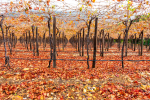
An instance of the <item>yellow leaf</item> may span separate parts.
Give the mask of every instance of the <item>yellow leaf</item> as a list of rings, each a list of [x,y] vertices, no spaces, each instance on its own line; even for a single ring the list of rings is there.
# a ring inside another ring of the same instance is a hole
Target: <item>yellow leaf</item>
[[[147,6],[149,3],[149,1],[146,1]]]
[[[93,4],[95,1],[96,0],[92,0]]]
[[[150,88],[150,86],[149,85],[145,85],[141,84],[141,88],[144,90],[145,90],[149,88]]]
[[[21,96],[15,96],[11,99],[14,100],[22,100],[24,98]]]
[[[11,7],[13,4],[12,0],[10,3]]]
[[[90,93],[89,92],[88,96],[92,97],[92,94]]]
[[[24,71],[29,70],[29,68],[25,68],[22,70],[26,70]]]
[[[79,95],[79,99],[82,99],[81,95],[80,97]]]
[[[41,95],[40,100],[44,100],[44,97],[42,96]]]

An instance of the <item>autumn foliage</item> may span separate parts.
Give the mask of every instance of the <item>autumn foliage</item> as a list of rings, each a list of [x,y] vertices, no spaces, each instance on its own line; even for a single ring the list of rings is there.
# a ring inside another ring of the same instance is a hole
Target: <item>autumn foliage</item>
[[[54,2],[58,2],[64,6],[67,4],[65,0],[27,0],[29,1],[20,0],[17,2],[10,2],[3,5],[6,6],[2,9],[4,17],[3,24],[1,21],[0,40],[0,100],[6,100],[10,99],[17,100],[21,100],[25,99],[30,100],[84,100],[134,100],[146,100],[150,99],[150,65],[149,50],[144,46],[142,56],[138,56],[140,46],[137,42],[137,45],[135,52],[131,48],[127,48],[128,52],[128,56],[124,57],[124,68],[122,68],[121,57],[121,51],[118,50],[117,44],[114,43],[109,49],[104,51],[104,57],[100,57],[100,44],[97,44],[97,51],[95,68],[91,68],[93,56],[93,44],[89,42],[89,69],[87,69],[87,36],[89,23],[91,20],[89,36],[91,40],[94,38],[95,24],[94,18],[98,18],[98,37],[100,31],[104,30],[105,33],[109,33],[111,38],[118,39],[119,34],[123,40],[124,36],[124,32],[126,28],[125,21],[127,19],[127,23],[131,22],[133,16],[136,18],[130,28],[129,32],[129,36],[137,34],[137,39],[142,30],[144,33],[144,38],[148,37],[150,26],[150,13],[138,15],[141,9],[147,10],[150,4],[146,0],[142,2],[138,3],[136,7],[134,7],[135,2],[131,0],[128,0],[125,5],[121,4],[125,0],[114,0],[104,7],[96,8],[95,4],[102,4],[97,0],[79,0],[78,5],[75,9],[70,11],[71,8],[69,3],[67,7],[60,7]],[[77,50],[77,45],[74,45],[67,41],[65,48],[63,43],[57,44],[56,49],[57,53],[56,68],[53,68],[52,64],[48,67],[51,56],[50,51],[54,50],[50,44],[49,38],[53,39],[54,28],[53,27],[53,23],[54,16],[56,19],[56,28],[57,26],[56,35],[56,40],[64,38],[62,37],[63,32],[68,40],[73,36],[76,36],[80,29],[85,28],[84,56],[81,56]],[[33,55],[33,49],[35,52],[35,40],[39,46],[39,56]],[[6,60],[6,55],[9,56],[9,67],[5,64]],[[18,40],[16,44],[11,44],[14,39]],[[100,11],[105,11],[106,8],[109,11],[103,12]],[[34,25],[35,30],[31,29]],[[12,35],[17,36],[12,38],[11,39]],[[45,40],[45,48],[43,46]],[[10,46],[12,50],[10,54]],[[2,28],[5,31],[2,33]],[[141,60],[148,60],[146,61],[140,61]],[[61,12],[57,11],[61,9]],[[38,30],[36,35],[36,29]],[[127,60],[133,60],[131,61],[125,61]],[[132,61],[137,59],[138,61]],[[6,29],[10,26],[8,30]],[[7,30],[8,32],[6,37]],[[150,46],[150,44],[146,46]]]

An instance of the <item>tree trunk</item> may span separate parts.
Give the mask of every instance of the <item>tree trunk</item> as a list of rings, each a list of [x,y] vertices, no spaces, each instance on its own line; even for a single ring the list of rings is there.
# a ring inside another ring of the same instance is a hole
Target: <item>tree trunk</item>
[[[124,68],[123,59],[124,46],[124,44],[125,44],[128,33],[128,30],[126,28],[125,33],[126,33],[123,41],[122,51],[121,55],[122,59],[122,68]]]
[[[50,56],[51,58],[49,62],[48,68],[50,68],[50,66],[52,59],[53,55],[52,54],[52,42],[51,41],[52,37],[51,39],[50,28],[50,21],[51,19],[49,17],[48,22],[48,26],[49,32],[49,36],[50,48]]]
[[[8,45],[10,50],[10,54],[12,54],[12,49],[9,43],[10,43],[8,36],[8,32],[9,28],[7,26],[6,28],[6,44],[8,41]]]
[[[9,56],[7,56],[7,51],[6,46],[4,33],[2,25],[2,23],[0,23],[0,25],[2,33],[4,43],[5,53],[5,65],[10,67],[9,60]]]

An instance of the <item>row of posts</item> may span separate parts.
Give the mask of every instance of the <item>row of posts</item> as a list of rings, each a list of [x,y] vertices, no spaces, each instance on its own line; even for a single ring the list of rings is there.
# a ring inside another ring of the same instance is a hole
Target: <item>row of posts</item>
[[[35,57],[35,52],[36,50],[36,55],[39,56],[39,47],[38,40],[39,42],[38,38],[39,40],[38,31],[38,27],[32,26],[32,36],[33,36],[31,39],[31,35],[30,31],[28,31],[24,34],[22,35],[24,36],[20,37],[20,42],[24,44],[25,48],[27,48],[27,50],[29,49],[28,46],[29,43],[30,45],[30,50],[33,50],[33,54]],[[55,35],[57,35],[56,32],[56,17],[54,17],[53,20],[53,36],[52,34],[50,35],[54,37],[52,38],[51,38],[50,42],[52,42],[49,44],[53,43],[52,44],[51,46],[50,44],[50,49],[52,49],[52,53],[50,53],[50,56],[52,56],[52,59],[50,60],[53,60],[53,66],[55,69],[56,65],[56,45],[58,45],[58,49],[59,49],[59,45],[61,42],[63,46],[63,50],[67,43],[67,39],[63,31],[62,34],[62,38],[60,38],[60,33],[61,33],[60,31],[58,36]],[[13,32],[11,35],[10,33],[10,40],[6,35],[6,38],[5,40],[3,35],[3,38],[4,42],[6,39],[6,41],[4,46],[6,50],[5,51],[5,56],[6,56],[7,51],[6,46],[7,40],[9,45],[9,41],[12,44],[11,47],[12,45],[17,43],[17,39],[15,35],[14,34]],[[45,34],[44,32],[43,39],[43,46],[45,50],[46,45],[46,41]],[[8,64],[9,64],[9,57],[5,57],[5,61],[5,65]],[[34,33],[36,29],[36,36],[34,36]],[[8,32],[7,29],[6,32]],[[33,45],[32,43],[33,40]],[[36,41],[36,45],[35,43]],[[10,51],[12,51],[11,49]],[[7,36],[7,33],[6,34]],[[14,46],[15,48],[15,45]]]

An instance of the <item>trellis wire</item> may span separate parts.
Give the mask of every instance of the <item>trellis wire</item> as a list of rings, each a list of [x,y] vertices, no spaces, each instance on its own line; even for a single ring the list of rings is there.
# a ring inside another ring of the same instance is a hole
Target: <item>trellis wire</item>
[[[31,59],[25,58],[9,58],[11,59],[15,59],[28,60],[33,61],[46,60],[54,60],[52,59],[44,59],[30,58]],[[64,60],[77,61],[87,61],[87,60],[83,60],[79,59],[80,60],[74,59],[55,59],[58,60]],[[121,60],[88,60],[89,61],[123,61]],[[136,61],[134,62],[139,61],[150,61],[150,60],[123,60],[124,61]],[[35,60],[30,60],[32,59],[37,59]],[[4,58],[4,57],[3,56],[3,58]]]

